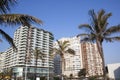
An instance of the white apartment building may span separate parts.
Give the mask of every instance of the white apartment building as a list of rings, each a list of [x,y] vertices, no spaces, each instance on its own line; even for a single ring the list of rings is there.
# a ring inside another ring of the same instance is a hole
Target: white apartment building
[[[68,54],[64,55],[65,60],[64,58],[65,62],[65,68],[63,72],[63,74],[69,77],[71,74],[76,77],[77,77],[78,73],[80,70],[81,68],[82,70],[82,66],[83,66],[81,62],[82,62],[82,57],[81,59],[82,55],[81,57],[81,51],[80,46],[81,48],[80,42],[80,38],[76,37],[71,37],[73,38],[63,38],[58,40],[61,41],[69,41],[70,46],[68,47],[74,50],[75,51],[75,55],[72,55]],[[56,63],[55,61],[54,63]],[[57,48],[57,45],[56,46]]]
[[[82,64],[83,62],[83,68],[85,68],[87,72],[87,75],[85,76],[89,76],[87,77],[92,76],[99,76],[103,75],[102,64],[102,59],[98,51],[96,44],[91,42],[81,42],[82,57],[82,62],[83,60]]]
[[[108,74],[109,79],[112,80],[120,80],[120,63],[114,63],[112,64],[107,64]]]
[[[44,61],[43,63],[41,59],[38,59],[37,72],[37,76],[39,77],[44,76],[48,76],[52,74],[53,68],[53,63],[50,59],[49,61],[49,53],[51,52],[53,45],[53,38],[54,40],[52,33],[49,32],[42,29],[41,29],[34,27],[20,26],[22,27],[20,27],[15,31],[14,36],[14,41],[17,48],[17,51],[13,51],[12,47],[11,49],[10,47],[9,49],[5,51],[6,57],[5,61],[5,65],[4,69],[6,69],[12,67],[14,72],[14,76],[17,77],[19,77],[24,78],[26,73],[27,73],[27,77],[31,79],[33,78],[35,70],[35,57],[33,53],[33,49],[34,51],[36,47],[40,48],[45,55],[44,57]]]
[[[4,52],[0,52],[0,73],[3,72],[4,65],[5,63],[4,64],[4,59],[5,57]]]

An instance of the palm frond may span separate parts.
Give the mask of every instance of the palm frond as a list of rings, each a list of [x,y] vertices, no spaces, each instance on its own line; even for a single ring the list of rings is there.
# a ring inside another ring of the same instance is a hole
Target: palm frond
[[[59,41],[57,40],[58,45],[61,50],[63,51],[70,45],[69,42],[70,41]]]
[[[53,52],[51,53],[57,52],[59,50],[57,48],[53,48]]]
[[[0,24],[11,25],[19,25],[17,24],[21,25],[21,24],[26,26],[30,26],[31,22],[32,23],[42,24],[42,21],[32,16],[27,15],[23,14],[3,14],[1,15],[0,16]]]
[[[81,38],[81,42],[92,42],[93,40],[87,37],[86,37],[82,39]]]
[[[62,42],[61,42],[58,40],[56,40],[57,43],[59,48],[62,49]]]
[[[88,24],[82,24],[77,27],[80,29],[84,29],[88,31],[93,31],[94,32],[93,28]]]
[[[108,13],[102,16],[102,20],[100,21],[104,22],[108,22],[107,21],[112,15],[112,13]],[[104,23],[103,22],[103,24],[104,24]]]
[[[75,53],[72,51],[72,49],[69,49],[70,44],[69,44],[69,41],[59,41],[57,40],[57,43],[58,43],[58,48],[54,48],[54,51],[56,54],[59,54],[62,58],[64,58],[64,55],[67,52],[68,54],[71,51],[72,52]],[[68,51],[70,51],[68,52]],[[68,49],[69,49],[69,50]]]
[[[83,36],[82,38],[81,36],[81,42],[94,42],[95,40],[95,36],[97,35],[90,33],[92,34],[79,34]]]
[[[90,10],[89,13],[89,14],[91,18],[91,25],[93,29],[92,33],[94,30],[94,33],[99,33],[101,29],[101,25],[100,27],[99,22],[97,18],[98,15],[96,14],[94,10]]]
[[[89,15],[90,15],[93,22],[96,23],[97,23],[97,16],[94,11],[95,10],[89,10]]]
[[[112,13],[108,13],[108,14],[103,15],[100,21],[98,21],[99,23],[101,33],[102,32],[106,31],[104,30],[107,29],[109,23],[107,22],[109,18],[110,16],[111,18]]]
[[[112,26],[105,31],[104,35],[110,35],[114,33],[120,32],[120,25],[116,25],[118,26]]]
[[[81,38],[81,40],[79,41],[84,42],[89,41],[88,38],[90,35],[91,34],[83,33],[81,34],[79,34],[76,36]]]
[[[98,21],[101,21],[102,16],[106,13],[105,12],[102,8],[98,13],[98,17],[97,15],[98,19],[97,17]]]
[[[62,45],[62,48],[65,49],[70,45],[69,42],[70,41],[64,41]]]
[[[99,30],[100,32],[104,32],[106,30],[108,23],[107,21],[108,19],[112,14],[111,13],[105,14],[105,11],[103,9],[99,11],[97,15],[98,16],[97,20],[98,22],[97,26],[98,24]]]
[[[83,34],[78,34],[77,37],[88,37],[90,35],[86,33],[81,33]]]
[[[10,11],[11,7],[15,5],[17,2],[16,0],[0,0],[0,12],[2,13],[6,13]]]
[[[75,50],[74,50],[70,48],[66,51],[69,53],[73,55],[75,55]]]
[[[102,26],[101,30],[100,30],[102,34],[103,32],[103,35],[106,31],[108,24],[106,21]]]
[[[4,38],[8,41],[10,45],[11,45],[15,48],[17,47],[15,45],[12,38],[6,33],[2,30],[0,28],[0,33],[3,37]]]
[[[105,38],[106,41],[111,42],[116,41],[120,41],[120,36],[115,36],[117,37],[109,37]]]

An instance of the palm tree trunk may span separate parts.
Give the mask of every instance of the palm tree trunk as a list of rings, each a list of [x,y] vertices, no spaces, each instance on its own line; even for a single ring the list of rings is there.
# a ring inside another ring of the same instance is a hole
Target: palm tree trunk
[[[96,43],[97,41],[97,47],[100,55],[102,59],[102,64],[103,74],[104,80],[105,80],[106,74],[105,64],[103,51],[102,44],[103,43],[97,40]]]
[[[63,80],[63,73],[65,68],[64,63],[65,63],[64,58],[62,55],[61,64],[62,68],[61,72],[62,80]]]
[[[61,71],[62,75],[64,71],[64,62],[63,61],[65,60],[61,59],[61,67],[62,67]]]

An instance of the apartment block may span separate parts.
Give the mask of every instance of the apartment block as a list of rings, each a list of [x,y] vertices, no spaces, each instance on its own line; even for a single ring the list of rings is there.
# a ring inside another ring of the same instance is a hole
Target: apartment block
[[[53,45],[53,38],[54,40],[53,34],[49,32],[42,29],[41,29],[31,26],[32,27],[22,26],[20,27],[15,31],[14,36],[14,42],[17,48],[17,51],[14,51],[13,48],[10,48],[5,51],[6,57],[5,61],[5,65],[4,69],[11,68],[13,68],[15,78],[16,77],[23,77],[23,79],[26,75],[25,74],[27,73],[27,77],[31,79],[35,75],[33,75],[35,71],[35,57],[33,51],[34,51],[36,47],[40,49],[41,49],[41,50],[44,54],[44,61],[43,63],[42,59],[38,59],[37,70],[37,76],[39,77],[44,76],[48,76],[52,74],[53,74],[53,61],[49,59],[49,55],[52,49]]]
[[[5,64],[4,61],[5,56],[4,52],[0,52],[0,73],[3,72],[4,64]]]
[[[78,77],[78,73],[81,69],[85,68],[86,70],[86,77],[93,76],[99,76],[103,75],[102,64],[102,60],[99,54],[96,44],[91,42],[81,42],[81,41],[80,37],[72,37],[68,38],[63,38],[58,40],[61,41],[69,41],[70,43],[70,44],[69,48],[73,49],[75,51],[75,55],[65,54],[64,57],[65,59],[64,60],[65,66],[64,64],[65,70],[64,68],[63,74],[69,77],[71,74],[75,77]],[[57,45],[55,41],[54,45],[57,47]],[[54,61],[54,62],[55,63],[57,60]],[[60,68],[59,70],[61,70]]]
[[[103,75],[102,64],[102,60],[99,54],[96,44],[91,42],[81,42],[81,47],[82,55],[82,59],[83,63],[82,61],[83,65],[83,68],[85,68],[87,72],[87,75],[85,76],[98,76]]]
[[[81,47],[80,42],[80,38],[76,37],[73,37],[69,38],[63,38],[58,40],[61,41],[69,41],[70,46],[68,47],[74,50],[75,51],[75,55],[67,54],[64,55],[64,62],[65,60],[64,65],[65,63],[63,74],[69,77],[71,74],[76,77],[77,77],[78,73],[82,67],[82,65],[81,61],[82,63],[81,59],[82,61],[81,54],[82,54],[80,48]],[[54,43],[56,46],[57,48],[57,45],[58,44]],[[56,63],[56,62],[57,61],[53,62]],[[61,70],[60,68],[59,70]]]

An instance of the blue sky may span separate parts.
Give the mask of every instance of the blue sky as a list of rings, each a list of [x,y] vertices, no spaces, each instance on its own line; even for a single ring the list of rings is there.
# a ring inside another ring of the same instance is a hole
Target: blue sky
[[[55,38],[55,40],[64,37],[72,37],[82,32],[84,30],[79,30],[78,27],[81,24],[86,23],[90,23],[90,15],[89,17],[88,12],[90,9],[94,9],[96,13],[97,12],[101,9],[103,9],[107,12],[112,12],[112,17],[110,17],[109,22],[109,26],[116,25],[120,23],[120,5],[120,0],[17,0],[19,1],[17,5],[13,8],[12,9],[11,13],[14,13],[27,14],[31,15],[43,21],[45,23],[41,26],[35,25],[35,26],[46,30],[52,32]],[[120,62],[120,42],[106,43],[105,41],[103,44],[105,60],[106,64],[111,63],[116,63]],[[18,27],[19,26],[10,27],[8,30],[8,27],[1,26],[2,29],[9,34],[10,34],[11,37],[13,37],[14,32]],[[0,51],[5,51],[9,46],[9,45],[5,40],[1,43],[0,44]]]

